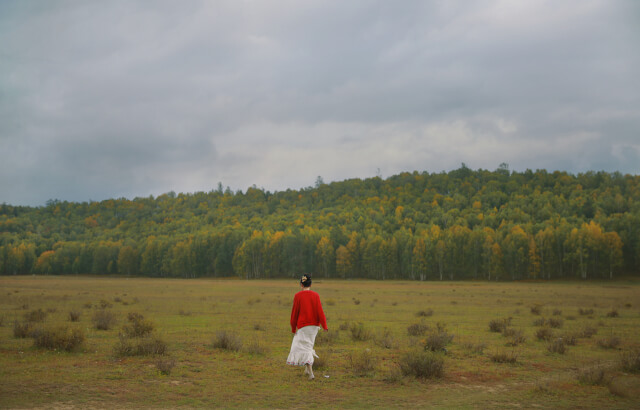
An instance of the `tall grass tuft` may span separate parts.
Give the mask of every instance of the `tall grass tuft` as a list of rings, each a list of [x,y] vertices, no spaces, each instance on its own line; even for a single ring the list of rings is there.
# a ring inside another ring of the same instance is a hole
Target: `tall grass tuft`
[[[441,378],[444,374],[444,359],[442,354],[429,351],[415,351],[404,354],[400,358],[398,364],[403,375],[408,376],[412,376],[420,379]]]

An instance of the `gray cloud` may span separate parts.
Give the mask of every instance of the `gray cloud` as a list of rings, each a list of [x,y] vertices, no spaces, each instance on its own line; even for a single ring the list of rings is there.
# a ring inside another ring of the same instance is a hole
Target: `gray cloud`
[[[0,203],[40,205],[50,198],[78,201],[213,189],[219,180],[237,190],[255,184],[274,191],[311,185],[319,174],[327,181],[372,176],[379,167],[384,175],[415,170],[441,171],[456,168],[463,162],[473,168],[495,169],[501,161],[518,170],[543,168],[580,172],[592,169],[640,174],[640,52],[640,8],[632,1],[542,1],[380,2],[295,1],[159,2],[116,1],[112,2],[0,2]]]

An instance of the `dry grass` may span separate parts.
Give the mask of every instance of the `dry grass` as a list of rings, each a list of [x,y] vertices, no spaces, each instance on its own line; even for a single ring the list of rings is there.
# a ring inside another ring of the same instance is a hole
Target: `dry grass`
[[[225,331],[218,331],[212,342],[212,347],[219,349],[233,351],[239,351],[242,347],[242,342],[239,336],[234,333],[229,332]]]
[[[349,328],[352,340],[357,341],[365,341],[369,340],[373,338],[373,333],[361,322],[356,323],[352,323]]]
[[[408,376],[412,376],[421,379],[439,378],[444,376],[444,359],[442,355],[429,351],[413,351],[402,355],[398,364],[403,375]]]
[[[349,354],[348,359],[351,370],[358,376],[364,376],[371,375],[374,371],[377,365],[377,361],[374,356],[370,349],[363,349],[365,350],[355,351]]]

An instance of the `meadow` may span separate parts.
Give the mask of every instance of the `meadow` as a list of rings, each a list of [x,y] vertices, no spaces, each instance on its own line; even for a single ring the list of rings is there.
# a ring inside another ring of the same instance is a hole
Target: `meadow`
[[[611,282],[438,282],[317,280],[312,288],[320,294],[330,330],[320,334],[315,347],[320,358],[314,367],[316,379],[308,382],[301,369],[285,365],[292,338],[289,321],[292,298],[299,289],[297,280],[243,280],[171,279],[52,276],[2,276],[0,286],[0,408],[261,407],[278,408],[335,407],[542,408],[640,408],[640,282],[634,279]]]

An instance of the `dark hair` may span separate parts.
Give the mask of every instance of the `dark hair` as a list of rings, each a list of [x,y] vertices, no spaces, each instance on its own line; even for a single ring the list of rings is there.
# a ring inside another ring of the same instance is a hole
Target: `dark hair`
[[[310,287],[312,283],[312,279],[310,274],[307,274],[303,275],[300,281],[300,282],[303,286],[304,287]]]

